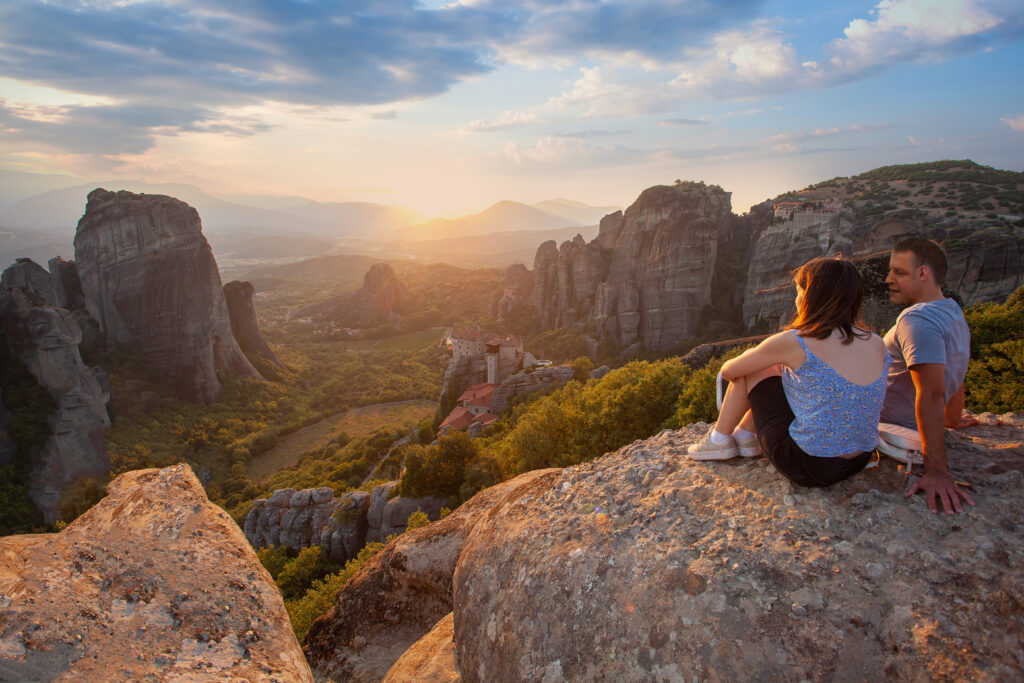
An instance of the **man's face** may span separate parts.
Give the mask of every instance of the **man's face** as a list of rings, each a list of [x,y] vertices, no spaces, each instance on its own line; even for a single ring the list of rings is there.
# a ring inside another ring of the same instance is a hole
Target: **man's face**
[[[926,266],[916,267],[913,252],[895,252],[891,254],[889,270],[885,281],[889,288],[892,302],[898,304],[912,304],[917,302],[923,285],[921,269]]]

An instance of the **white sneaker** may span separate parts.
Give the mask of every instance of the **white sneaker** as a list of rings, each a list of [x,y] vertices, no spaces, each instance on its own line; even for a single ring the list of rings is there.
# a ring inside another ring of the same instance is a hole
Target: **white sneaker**
[[[743,457],[755,457],[761,455],[760,445],[755,435],[745,439],[734,439],[738,448],[739,455]]]
[[[690,459],[702,461],[715,460],[727,460],[737,456],[739,452],[737,448],[736,441],[730,436],[727,441],[721,444],[717,444],[711,441],[709,432],[701,441],[688,447],[687,452]]]

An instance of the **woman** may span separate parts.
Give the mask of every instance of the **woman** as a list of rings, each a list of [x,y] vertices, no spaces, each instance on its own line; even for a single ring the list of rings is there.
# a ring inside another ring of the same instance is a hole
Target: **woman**
[[[697,460],[723,460],[739,455],[750,457],[763,452],[779,472],[795,483],[806,486],[827,486],[863,470],[876,443],[878,420],[886,387],[886,376],[891,361],[880,338],[866,329],[859,319],[864,287],[855,265],[842,258],[816,258],[795,271],[797,314],[787,331],[773,335],[754,348],[722,365],[721,373],[730,383],[715,427],[701,442],[690,447],[688,456]]]

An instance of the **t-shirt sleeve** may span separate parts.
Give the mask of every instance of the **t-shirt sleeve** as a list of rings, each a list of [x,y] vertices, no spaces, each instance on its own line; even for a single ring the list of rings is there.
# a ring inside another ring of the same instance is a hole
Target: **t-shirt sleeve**
[[[941,332],[935,322],[916,312],[908,312],[898,321],[896,333],[906,364],[908,368],[914,365],[926,363],[946,364],[947,360],[945,344]]]

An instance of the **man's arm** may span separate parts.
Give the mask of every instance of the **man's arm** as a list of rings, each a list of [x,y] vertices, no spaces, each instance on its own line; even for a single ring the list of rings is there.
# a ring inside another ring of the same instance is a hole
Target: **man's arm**
[[[945,406],[944,419],[945,426],[951,428],[962,429],[979,423],[974,417],[970,415],[965,416],[963,412],[965,397],[965,390],[964,385],[961,385],[957,392],[952,396]]]
[[[975,504],[969,495],[958,487],[948,474],[944,438],[946,407],[944,400],[945,386],[945,364],[924,363],[911,366],[909,370],[916,390],[915,411],[918,430],[922,439],[925,473],[912,484],[905,495],[909,496],[920,490],[926,491],[928,507],[933,513],[937,512],[936,497],[941,499],[944,511],[949,514],[962,512],[960,497],[970,505]]]

